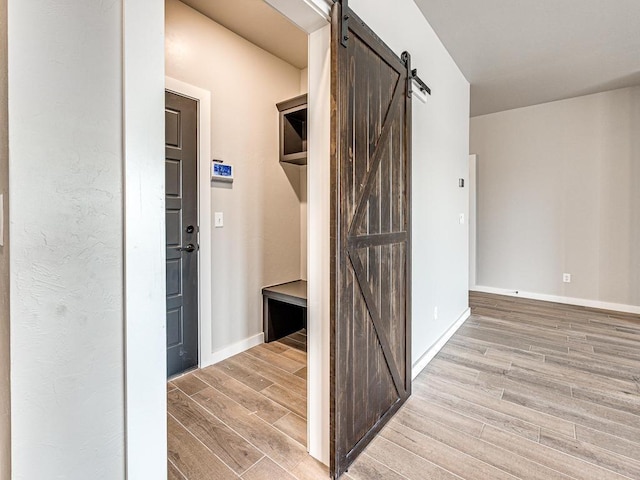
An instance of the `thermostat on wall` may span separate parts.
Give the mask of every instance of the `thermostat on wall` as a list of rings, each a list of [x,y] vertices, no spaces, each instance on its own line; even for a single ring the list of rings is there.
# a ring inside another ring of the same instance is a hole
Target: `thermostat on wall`
[[[213,160],[212,165],[212,180],[214,181],[233,182],[233,167],[227,164],[223,164],[222,162],[217,160]]]

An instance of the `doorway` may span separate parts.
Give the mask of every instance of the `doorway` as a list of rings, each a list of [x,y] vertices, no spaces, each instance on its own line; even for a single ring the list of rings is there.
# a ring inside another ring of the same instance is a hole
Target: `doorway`
[[[302,247],[306,225],[301,221],[306,211],[303,188],[307,176],[304,166],[281,163],[278,153],[278,104],[306,93],[305,69],[282,61],[224,29],[212,19],[187,6],[187,2],[168,1],[166,5],[167,76],[211,92],[211,126],[200,130],[199,140],[211,139],[211,152],[199,156],[200,221],[207,218],[211,221],[208,228],[200,223],[200,253],[209,244],[213,254],[207,260],[201,255],[199,276],[212,279],[208,289],[200,288],[200,368],[169,382],[169,451],[175,467],[189,469],[171,454],[179,451],[181,460],[188,453],[178,450],[194,438],[217,452],[214,437],[205,438],[203,430],[185,429],[189,417],[183,408],[205,415],[195,426],[227,424],[227,428],[220,438],[232,438],[240,445],[243,438],[260,451],[270,447],[261,436],[282,432],[290,439],[280,443],[306,455],[306,361],[304,332],[263,345],[263,288],[306,279],[302,272],[307,259]],[[227,463],[237,475],[254,465],[240,460],[236,449]],[[223,179],[212,175],[213,166],[223,165],[231,175]],[[291,466],[284,456],[273,455],[280,465]],[[218,408],[232,398],[228,414]],[[246,416],[247,412],[261,412],[267,418]],[[208,232],[209,241],[202,236]],[[209,314],[203,312],[208,304]]]

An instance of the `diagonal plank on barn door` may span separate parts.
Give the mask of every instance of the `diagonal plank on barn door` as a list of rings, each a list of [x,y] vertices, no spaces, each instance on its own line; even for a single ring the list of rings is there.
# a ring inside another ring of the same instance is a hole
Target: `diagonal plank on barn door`
[[[400,158],[391,156],[394,130],[398,129],[400,107],[404,105],[404,89],[399,87],[399,75],[395,75],[395,85],[392,79],[388,84],[393,86],[393,96],[386,110],[380,133],[371,144],[374,148],[369,163],[364,185],[347,236],[347,252],[353,268],[358,285],[366,303],[374,329],[384,355],[385,363],[392,377],[397,395],[401,396],[404,389],[404,359],[400,357],[398,351],[392,353],[389,337],[396,332],[388,321],[382,324],[391,317],[389,295],[384,295],[384,282],[390,280],[389,260],[392,250],[385,247],[404,243],[407,239],[407,232],[402,230],[403,225],[397,224],[394,229],[392,214],[394,202],[402,202],[402,195],[392,196],[393,183],[389,183],[386,197],[381,197],[385,191],[383,182],[389,179],[389,174],[393,166],[392,160]],[[365,265],[380,264],[384,272],[365,271]],[[365,260],[359,254],[364,250],[366,254]],[[382,110],[386,105],[383,100],[380,104]]]
[[[350,225],[349,232],[350,237],[356,233],[356,229],[363,226],[363,221],[368,220],[365,216],[368,212],[371,205],[369,196],[374,193],[374,188],[380,189],[379,167],[383,157],[384,153],[388,153],[389,138],[396,124],[399,108],[403,103],[403,89],[399,88],[397,80],[394,87],[394,94],[385,115],[381,132],[374,142],[374,147],[373,152],[367,162],[368,169],[365,177],[364,187],[357,203],[356,210]],[[371,151],[371,145],[369,145],[369,151]]]
[[[333,13],[332,74],[332,223],[331,372],[332,386],[331,465],[334,478],[340,476],[374,436],[409,396],[411,388],[410,369],[410,130],[411,104],[408,96],[409,68],[349,9],[346,14],[349,18],[347,47],[341,46],[339,20],[343,18],[341,5],[335,4]]]

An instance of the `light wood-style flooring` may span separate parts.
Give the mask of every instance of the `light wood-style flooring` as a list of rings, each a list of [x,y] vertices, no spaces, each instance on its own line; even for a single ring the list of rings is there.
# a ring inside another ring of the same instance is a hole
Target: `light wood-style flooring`
[[[356,480],[496,479],[583,480],[640,479],[640,317],[519,299],[471,293],[472,316],[414,382],[412,397],[342,478]],[[305,337],[301,332],[278,342],[254,348],[211,367],[191,373],[168,384],[169,480],[232,479],[308,480],[329,478],[327,470],[306,454],[306,366]]]
[[[473,315],[413,383],[413,396],[343,477],[356,480],[437,479],[574,479],[587,480],[640,479],[640,317],[519,299],[472,293],[470,297]]]
[[[194,371],[169,382],[167,387],[168,419],[168,464],[169,480],[221,480],[241,478],[247,480],[312,480],[329,478],[328,469],[311,458],[306,452],[306,333],[301,331],[279,341],[258,346],[210,367]]]

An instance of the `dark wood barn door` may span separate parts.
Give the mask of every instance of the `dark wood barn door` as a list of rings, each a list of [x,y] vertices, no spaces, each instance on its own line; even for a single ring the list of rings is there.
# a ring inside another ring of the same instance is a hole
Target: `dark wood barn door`
[[[332,224],[331,373],[332,377],[331,414],[331,468],[334,478],[339,477],[410,395],[411,384],[410,353],[410,203],[411,101],[408,95],[408,67],[352,12],[336,3],[333,10],[332,71]],[[345,14],[349,17],[348,28],[342,25]]]

